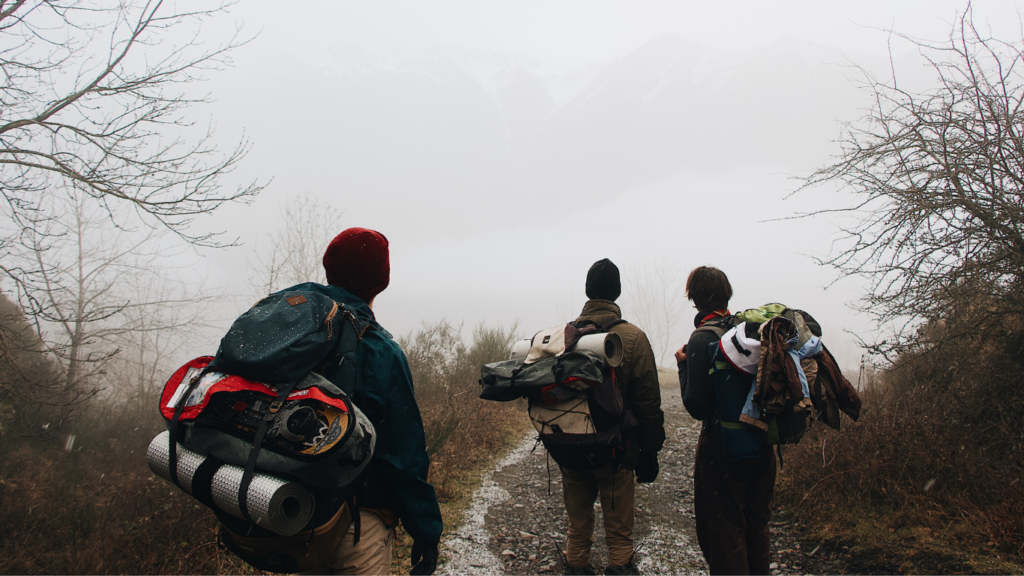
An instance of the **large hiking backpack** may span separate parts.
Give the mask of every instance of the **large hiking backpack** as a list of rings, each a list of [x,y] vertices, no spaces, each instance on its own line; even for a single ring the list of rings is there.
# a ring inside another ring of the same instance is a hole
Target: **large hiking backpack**
[[[166,384],[159,406],[169,429],[166,478],[215,510],[222,523],[221,541],[242,559],[259,569],[285,572],[316,568],[343,535],[349,524],[335,528],[344,501],[352,507],[352,487],[372,458],[376,437],[374,427],[351,400],[355,392],[357,351],[365,332],[373,326],[358,319],[353,310],[308,284],[270,295],[237,319],[221,342],[215,357],[200,357],[179,369]],[[342,498],[327,514],[316,514],[296,533],[275,532],[260,515],[269,507],[268,479],[294,482],[315,492]],[[197,479],[206,486],[197,486],[196,469],[178,458],[179,447],[203,460],[233,472],[231,485],[217,486],[207,473]],[[201,496],[218,490],[229,491],[230,506],[218,506],[215,500]],[[358,525],[358,514],[349,514]]]
[[[537,333],[530,341],[529,347],[521,347],[522,357],[484,365],[481,374],[481,398],[502,401],[523,397],[528,399],[530,417],[546,450],[560,466],[573,470],[591,470],[618,463],[625,456],[627,439],[637,426],[636,420],[624,404],[614,367],[621,361],[621,339],[607,331],[622,320],[604,326],[588,321],[561,325]]]
[[[810,425],[811,410],[797,410],[792,400],[787,400],[780,412],[767,417],[767,423],[755,425],[754,419],[743,411],[751,406],[760,352],[760,343],[757,330],[760,323],[778,315],[795,322],[801,333],[800,346],[806,343],[803,332],[811,336],[811,327],[818,331],[816,336],[820,337],[820,326],[802,311],[796,311],[781,305],[770,305],[754,311],[770,310],[761,317],[751,314],[743,314],[712,320],[700,326],[697,330],[713,332],[718,338],[708,346],[713,365],[709,371],[713,378],[716,401],[716,413],[721,429],[723,451],[727,460],[736,461],[759,456],[764,445],[796,444],[802,439]],[[820,406],[820,398],[810,397],[815,407]]]

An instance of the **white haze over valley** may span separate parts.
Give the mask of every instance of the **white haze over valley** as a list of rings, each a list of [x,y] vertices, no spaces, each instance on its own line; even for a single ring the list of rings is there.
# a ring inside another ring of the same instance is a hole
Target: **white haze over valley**
[[[893,66],[902,80],[928,85],[918,54],[877,28],[888,28],[931,39],[946,38],[961,2],[869,2],[851,6],[836,2],[730,3],[715,7],[684,3],[538,2],[486,3],[303,2],[287,4],[247,0],[230,14],[259,36],[235,53],[235,67],[212,75],[201,87],[216,103],[196,110],[197,118],[211,118],[226,148],[244,133],[254,147],[234,176],[271,182],[251,206],[229,205],[199,225],[240,239],[240,248],[200,252],[209,283],[238,291],[234,304],[224,309],[224,327],[252,302],[245,283],[279,221],[281,208],[305,193],[344,212],[336,227],[365,226],[383,232],[391,242],[392,285],[378,297],[375,308],[380,323],[399,336],[441,319],[473,325],[509,326],[518,319],[523,336],[575,317],[585,301],[584,278],[592,262],[608,256],[622,270],[624,318],[639,322],[629,307],[638,279],[666,270],[680,282],[691,268],[705,263],[725,269],[735,288],[732,310],[778,301],[810,311],[824,326],[826,342],[855,379],[861,352],[854,337],[874,338],[872,319],[848,308],[865,289],[862,280],[835,281],[836,273],[811,259],[829,254],[839,217],[787,219],[799,212],[849,205],[850,197],[824,187],[790,196],[802,177],[837,153],[842,121],[856,121],[870,104],[856,86],[863,79],[854,62],[887,79]],[[976,21],[1020,24],[1014,2],[973,2]],[[681,290],[671,351],[687,340],[694,315]],[[214,351],[219,333],[187,352],[198,355]]]

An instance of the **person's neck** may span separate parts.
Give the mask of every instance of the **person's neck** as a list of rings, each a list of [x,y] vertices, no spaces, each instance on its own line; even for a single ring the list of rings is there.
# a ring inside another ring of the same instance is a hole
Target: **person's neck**
[[[695,327],[698,328],[707,322],[719,318],[723,318],[730,315],[728,308],[719,308],[721,309],[699,311],[695,319]]]

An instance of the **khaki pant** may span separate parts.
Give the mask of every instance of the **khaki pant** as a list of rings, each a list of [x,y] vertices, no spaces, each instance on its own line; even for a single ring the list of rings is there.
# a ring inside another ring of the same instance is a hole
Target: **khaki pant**
[[[351,574],[390,575],[393,539],[393,532],[377,513],[366,510],[360,510],[361,529],[359,542],[353,546],[354,534],[354,525],[349,527],[348,531],[336,548],[326,567],[301,573],[302,574]]]
[[[699,439],[695,462],[694,485],[694,504],[698,542],[712,575],[725,574],[740,575],[769,573],[770,551],[769,521],[771,516],[776,475],[776,459],[771,447],[764,446],[759,457],[733,462],[726,461],[722,446],[720,426],[714,425],[703,429]]]
[[[625,469],[615,472],[613,467],[609,466],[598,470],[583,472],[561,469],[562,475],[564,500],[568,518],[567,559],[572,566],[581,566],[589,564],[594,531],[594,504],[599,493],[604,517],[604,525],[610,565],[623,565],[632,560],[634,551],[633,539],[635,492],[633,471]]]

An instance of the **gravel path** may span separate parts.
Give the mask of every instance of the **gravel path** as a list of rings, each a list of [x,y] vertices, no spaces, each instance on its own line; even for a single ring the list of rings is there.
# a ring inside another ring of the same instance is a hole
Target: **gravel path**
[[[461,525],[456,531],[446,533],[442,546],[447,561],[438,571],[445,574],[562,574],[565,543],[566,517],[562,501],[561,477],[556,464],[548,459],[545,451],[530,434],[485,476]],[[678,391],[669,381],[661,391],[668,440],[660,455],[661,471],[656,483],[637,485],[637,505],[634,537],[638,551],[638,566],[644,574],[706,574],[707,567],[697,545],[693,517],[692,480],[693,458],[701,425],[688,416],[682,406]],[[823,557],[795,535],[784,511],[780,511],[773,519],[773,574],[840,573],[842,565]],[[601,511],[598,503],[592,564],[599,569],[607,564]]]

